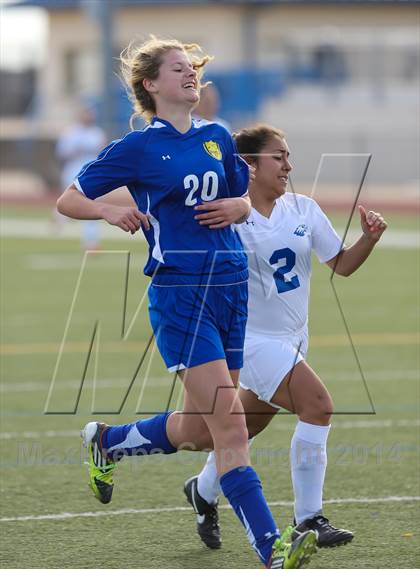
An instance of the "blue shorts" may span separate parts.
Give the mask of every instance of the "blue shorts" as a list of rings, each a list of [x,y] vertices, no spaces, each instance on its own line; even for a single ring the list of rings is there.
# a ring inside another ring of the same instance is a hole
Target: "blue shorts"
[[[237,284],[220,284],[208,286],[184,285],[161,286],[152,283],[149,289],[149,316],[159,350],[170,372],[188,368],[219,359],[225,359],[229,369],[240,369],[243,365],[243,349],[247,316],[248,284],[245,280]]]

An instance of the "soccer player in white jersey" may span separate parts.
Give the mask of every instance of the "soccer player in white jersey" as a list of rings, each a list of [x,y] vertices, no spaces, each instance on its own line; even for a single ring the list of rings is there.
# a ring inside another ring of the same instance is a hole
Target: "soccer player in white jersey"
[[[149,314],[159,350],[169,370],[177,372],[185,388],[184,412],[164,413],[128,424],[111,426],[91,421],[82,430],[83,441],[90,451],[90,486],[95,496],[104,504],[111,500],[115,462],[124,455],[152,454],[157,451],[170,454],[189,443],[200,449],[214,443],[218,475],[224,493],[244,527],[261,562],[269,569],[298,569],[316,550],[316,534],[310,529],[291,543],[291,526],[281,536],[264,497],[260,480],[249,461],[248,436],[242,405],[233,389],[242,365],[247,306],[247,258],[232,224],[243,222],[249,214],[250,204],[247,195],[250,168],[239,156],[231,136],[223,126],[211,122],[192,120],[191,113],[199,99],[200,75],[209,58],[196,54],[198,46],[152,38],[142,45],[129,49],[122,61],[136,113],[141,113],[150,124],[142,130],[128,133],[124,138],[114,141],[80,171],[73,185],[68,188],[58,202],[59,212],[80,219],[102,219],[132,234],[142,227],[149,246],[149,257],[144,273],[152,278],[149,290]],[[96,200],[122,186],[127,186],[136,203],[135,207],[123,207]],[[197,208],[203,202],[210,211],[203,215]]]
[[[239,152],[255,167],[255,179],[249,189],[253,211],[245,223],[236,227],[249,258],[249,288],[248,317],[244,350],[244,366],[241,371],[239,394],[246,414],[249,434],[251,438],[264,429],[280,408],[285,408],[299,417],[291,443],[290,462],[295,501],[296,534],[309,529],[316,530],[318,547],[331,547],[348,543],[354,535],[347,530],[334,528],[322,513],[322,495],[327,462],[326,448],[333,405],[331,397],[321,380],[305,361],[308,345],[308,308],[311,268],[311,253],[313,249],[321,263],[325,263],[339,275],[349,276],[365,261],[388,226],[381,215],[359,206],[362,235],[351,247],[345,247],[326,216],[313,199],[286,191],[291,166],[288,146],[283,132],[266,125],[259,125],[241,130],[235,137]],[[203,542],[210,548],[220,548],[221,542],[217,505],[220,490],[212,452],[200,474],[189,479],[183,487],[187,497],[197,514],[197,530]]]

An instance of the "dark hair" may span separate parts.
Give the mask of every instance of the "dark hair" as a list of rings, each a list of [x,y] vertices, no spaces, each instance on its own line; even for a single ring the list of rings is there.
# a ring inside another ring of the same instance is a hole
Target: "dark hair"
[[[249,162],[255,162],[258,158],[258,156],[271,139],[276,136],[285,139],[285,133],[281,130],[266,124],[257,124],[249,128],[245,128],[233,134],[239,153]]]

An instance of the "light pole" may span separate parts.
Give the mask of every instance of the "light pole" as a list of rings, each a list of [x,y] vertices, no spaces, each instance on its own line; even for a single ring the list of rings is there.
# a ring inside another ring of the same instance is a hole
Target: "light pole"
[[[115,99],[116,93],[114,71],[114,57],[113,24],[115,9],[113,0],[81,0],[81,6],[85,13],[98,27],[100,38],[98,54],[99,63],[101,70],[100,103],[100,113],[99,120],[106,133],[109,140],[113,139],[116,134],[116,103]]]

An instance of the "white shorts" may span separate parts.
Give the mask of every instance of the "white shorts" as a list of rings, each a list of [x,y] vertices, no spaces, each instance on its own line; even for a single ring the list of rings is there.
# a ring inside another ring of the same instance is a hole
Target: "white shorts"
[[[305,329],[296,335],[272,337],[260,335],[246,334],[244,349],[244,365],[240,373],[239,383],[242,388],[253,391],[259,399],[271,404],[272,397],[283,380],[296,364],[303,360],[306,356],[308,345],[308,333]]]

